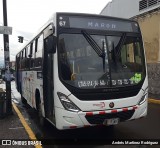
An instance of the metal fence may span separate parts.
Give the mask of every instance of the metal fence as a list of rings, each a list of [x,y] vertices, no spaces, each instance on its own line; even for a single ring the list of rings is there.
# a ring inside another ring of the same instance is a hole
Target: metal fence
[[[143,0],[139,1],[139,11],[144,10],[142,9],[146,9],[152,6],[159,5],[160,4],[160,0]]]

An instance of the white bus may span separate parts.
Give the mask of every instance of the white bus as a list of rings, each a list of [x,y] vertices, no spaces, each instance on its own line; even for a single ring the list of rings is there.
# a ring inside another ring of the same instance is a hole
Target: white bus
[[[28,43],[24,45],[16,56],[16,85],[18,90],[21,94],[23,103],[27,102],[32,107],[36,109],[39,113],[40,121],[43,123],[44,118],[48,120],[60,130],[78,128],[99,125],[114,125],[120,122],[141,118],[147,115],[148,81],[145,60],[145,56],[142,38],[138,23],[132,20],[97,15],[70,13],[56,13],[39,31]]]

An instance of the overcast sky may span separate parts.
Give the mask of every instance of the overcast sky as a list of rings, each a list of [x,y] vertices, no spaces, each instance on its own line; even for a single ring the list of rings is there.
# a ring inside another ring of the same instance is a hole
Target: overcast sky
[[[54,12],[71,12],[84,13],[88,13],[99,14],[101,11],[106,5],[110,0],[7,0],[8,18],[8,26],[13,27],[12,36],[11,34],[9,38],[10,42],[10,59],[12,62],[15,58],[15,56],[22,44],[18,42],[18,35],[24,36],[24,38],[28,39],[32,37],[32,33],[33,35],[50,17]],[[3,37],[1,33],[0,35],[0,61],[4,59],[3,56]],[[3,22],[3,13],[2,0],[1,0],[0,7],[0,26],[2,26]]]

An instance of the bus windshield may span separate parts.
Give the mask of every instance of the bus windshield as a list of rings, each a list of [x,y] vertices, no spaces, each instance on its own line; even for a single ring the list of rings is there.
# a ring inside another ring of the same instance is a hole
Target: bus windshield
[[[130,86],[135,85],[141,82],[145,76],[144,56],[143,49],[142,41],[140,36],[132,34],[131,36],[131,32],[128,36],[125,32],[118,35],[108,35],[90,34],[84,31],[80,33],[73,33],[71,34],[67,33],[63,33],[59,35],[58,51],[59,51],[59,73],[61,80],[75,87],[83,89],[105,88],[110,87],[119,87]]]

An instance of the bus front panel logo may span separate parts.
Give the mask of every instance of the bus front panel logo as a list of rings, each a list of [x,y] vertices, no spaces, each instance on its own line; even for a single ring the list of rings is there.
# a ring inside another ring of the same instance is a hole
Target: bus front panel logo
[[[110,102],[109,107],[112,108],[114,107],[114,103],[112,102]]]
[[[105,103],[103,102],[99,102],[101,103],[93,104],[93,106],[96,106],[101,108],[104,108],[105,107]]]

